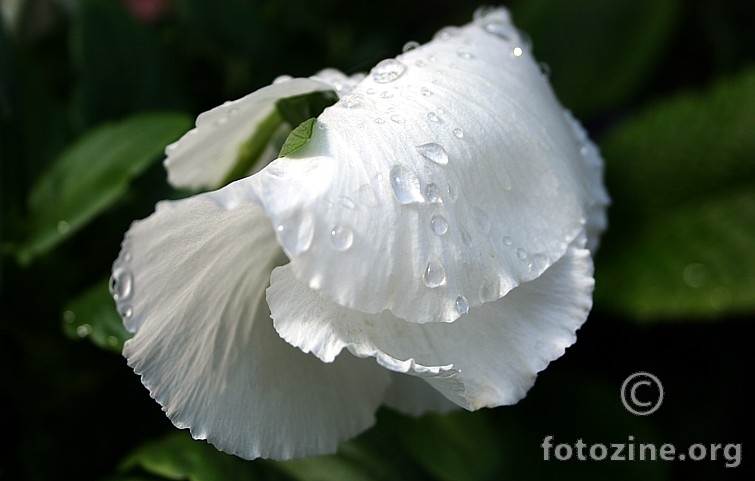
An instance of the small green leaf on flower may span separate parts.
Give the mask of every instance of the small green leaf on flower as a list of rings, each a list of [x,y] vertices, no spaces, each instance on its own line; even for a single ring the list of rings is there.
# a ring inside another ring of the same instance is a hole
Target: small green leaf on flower
[[[282,147],[279,156],[280,157],[288,156],[301,148],[308,142],[312,135],[313,127],[316,122],[316,118],[310,118],[302,123],[291,132]]]

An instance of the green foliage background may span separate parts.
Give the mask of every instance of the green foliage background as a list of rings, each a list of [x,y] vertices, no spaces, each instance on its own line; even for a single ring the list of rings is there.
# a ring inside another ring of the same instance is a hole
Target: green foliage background
[[[278,75],[308,76],[327,65],[355,73],[399,52],[407,40],[427,41],[440,26],[468,22],[477,4],[451,0],[352,2],[336,0],[172,0],[155,18],[140,18],[125,0],[4,0],[0,36],[0,415],[6,447],[0,450],[0,480],[174,480],[351,480],[646,479],[650,480],[745,479],[752,473],[751,445],[744,445],[742,466],[725,469],[725,460],[636,462],[544,461],[540,445],[546,435],[555,435],[555,442],[616,443],[672,443],[682,450],[693,443],[742,443],[755,425],[747,389],[752,380],[755,294],[755,4],[745,0],[521,0],[508,3],[517,25],[531,35],[537,57],[548,64],[552,82],[561,100],[584,123],[603,151],[612,203],[609,229],[596,259],[596,305],[575,346],[543,373],[527,398],[515,407],[414,419],[383,409],[377,427],[343,445],[337,455],[284,463],[248,462],[225,455],[173,428],[117,352],[126,336],[106,290],[109,271],[130,221],[150,215],[157,200],[186,195],[168,188],[160,161],[164,147],[189,129],[196,114],[270,83]],[[633,416],[620,405],[619,388],[627,375],[646,370],[662,379],[667,397],[659,411],[648,417]]]

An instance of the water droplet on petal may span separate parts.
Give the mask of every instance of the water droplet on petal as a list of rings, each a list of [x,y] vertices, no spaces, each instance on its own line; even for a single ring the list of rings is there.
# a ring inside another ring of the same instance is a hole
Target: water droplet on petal
[[[474,55],[469,52],[461,50],[457,51],[457,53],[458,56],[464,59],[469,60],[474,58]]]
[[[395,59],[386,59],[377,64],[372,70],[371,74],[374,80],[378,83],[390,83],[401,77],[406,70],[406,65]]]
[[[473,210],[474,219],[477,227],[480,231],[486,234],[490,232],[492,224],[488,216],[484,211],[480,209],[475,207]]]
[[[463,243],[469,248],[471,248],[473,244],[473,241],[471,236],[466,230],[462,229],[461,229],[461,235]]]
[[[290,221],[285,225],[280,225],[276,227],[277,235],[288,254],[294,256],[309,249],[313,239],[315,227],[314,215],[306,211],[302,211],[300,216],[296,219]]]
[[[128,320],[132,318],[133,314],[133,309],[129,306],[125,306],[118,311],[124,320]]]
[[[508,236],[504,236],[502,239],[502,241],[506,246],[510,246],[513,245],[513,240],[512,238]]]
[[[340,251],[344,251],[348,249],[352,246],[353,242],[353,231],[347,226],[340,225],[333,228],[330,233],[331,242],[335,249]]]
[[[522,260],[526,260],[527,258],[527,253],[525,249],[521,248],[517,248],[516,253],[518,259]]]
[[[115,301],[121,301],[128,300],[132,294],[133,290],[133,275],[128,271],[119,267],[114,270],[110,279],[109,289],[112,296]]]
[[[455,202],[457,199],[458,198],[456,190],[450,183],[448,186],[448,191],[449,197],[451,200],[451,201]]]
[[[522,56],[523,54],[523,52],[522,48],[518,47],[516,47],[512,50],[513,56],[518,57]]]
[[[406,53],[415,49],[420,46],[419,42],[414,41],[410,41],[405,43],[402,49],[402,53]]]
[[[469,310],[469,303],[466,297],[461,295],[456,298],[455,303],[455,307],[458,314],[463,315],[467,314]]]
[[[441,40],[446,41],[450,39],[459,35],[459,29],[456,27],[445,27],[437,32],[434,36],[433,40]]]
[[[462,129],[460,128],[455,128],[453,131],[454,136],[459,139],[461,139],[464,137],[464,133]]]
[[[480,302],[484,303],[489,302],[495,299],[495,295],[494,291],[490,287],[486,285],[482,285],[479,289],[478,294]]]
[[[395,164],[391,169],[390,174],[391,185],[394,193],[398,201],[402,204],[418,203],[425,202],[420,190],[420,184],[416,174],[407,168],[399,164]]]
[[[446,280],[445,270],[436,257],[432,257],[428,262],[422,277],[426,286],[430,288],[435,288],[444,284]]]
[[[436,214],[431,219],[431,227],[433,232],[437,235],[444,235],[448,230],[448,223],[442,215]]]
[[[448,164],[449,159],[447,154],[444,148],[438,144],[434,143],[428,143],[416,147],[417,151],[426,159],[431,161],[439,165],[444,165]]]
[[[440,194],[440,190],[436,184],[431,183],[426,186],[425,191],[425,196],[430,203],[443,203],[442,198]]]
[[[488,33],[495,36],[504,41],[509,42],[516,38],[516,34],[513,26],[507,23],[496,21],[492,21],[483,25],[483,29]]]
[[[422,87],[420,90],[422,95],[425,96],[430,96],[432,95],[432,91],[431,91],[426,87]]]
[[[369,88],[368,88],[366,92],[368,95],[372,95],[376,92],[375,88],[371,87]]]
[[[427,115],[428,120],[432,121],[430,122],[440,123],[442,120],[436,113],[431,111]]]

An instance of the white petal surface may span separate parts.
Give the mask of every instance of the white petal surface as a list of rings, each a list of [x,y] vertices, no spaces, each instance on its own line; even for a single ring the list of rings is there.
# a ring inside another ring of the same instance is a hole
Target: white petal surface
[[[588,170],[573,129],[538,66],[501,9],[461,29],[443,29],[434,41],[379,65],[350,93],[321,115],[309,143],[288,158],[278,159],[268,167],[269,175],[256,176],[255,189],[273,223],[283,231],[294,231],[307,211],[307,245],[278,236],[296,277],[342,306],[370,313],[380,313],[387,308],[398,317],[414,322],[453,321],[461,315],[455,300],[463,295],[471,308],[499,298],[524,281],[535,279],[562,255],[584,227],[594,195]],[[303,164],[313,165],[305,176]]]
[[[177,427],[189,427],[194,437],[206,439],[220,449],[246,458],[267,457],[281,459],[336,451],[337,442],[361,432],[374,422],[374,414],[390,382],[389,375],[372,361],[346,356],[329,365],[285,343],[273,329],[264,295],[272,267],[284,258],[275,241],[273,230],[259,206],[239,203],[238,192],[246,192],[242,180],[221,191],[199,195],[183,201],[161,203],[152,217],[134,224],[124,240],[122,252],[114,267],[114,294],[128,328],[136,333],[124,346],[124,356]]]
[[[217,188],[233,168],[241,146],[273,111],[277,100],[310,92],[334,89],[334,86],[321,79],[285,79],[256,91],[240,99],[227,102],[209,111],[200,114],[196,121],[196,127],[188,132],[180,139],[166,148],[167,157],[164,163],[168,173],[168,180],[175,187],[191,189],[206,189]],[[267,160],[271,160],[277,154],[276,150]]]
[[[331,302],[296,279],[288,265],[274,270],[267,297],[277,331],[288,342],[329,362],[345,348],[358,357],[375,357],[382,366],[395,371],[420,376],[458,405],[470,409],[514,403],[523,397],[534,382],[537,373],[545,368],[550,361],[559,357],[576,339],[576,331],[586,318],[590,308],[593,285],[591,256],[583,247],[585,238],[580,238],[566,253],[537,279],[520,285],[503,298],[472,309],[454,323],[412,323],[399,319],[387,312],[372,315],[357,312]]]

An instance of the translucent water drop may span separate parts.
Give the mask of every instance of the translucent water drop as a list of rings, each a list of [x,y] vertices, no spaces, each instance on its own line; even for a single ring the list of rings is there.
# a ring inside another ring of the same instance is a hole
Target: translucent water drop
[[[379,96],[386,99],[388,98],[392,98],[393,97],[393,93],[389,91],[385,90],[387,91],[382,91]]]
[[[448,186],[448,191],[449,197],[451,200],[451,201],[455,202],[457,199],[458,198],[456,190],[450,183]]]
[[[460,128],[455,128],[453,131],[454,136],[459,139],[461,139],[464,137],[464,133],[462,129]]]
[[[416,174],[407,168],[399,164],[395,164],[391,169],[390,174],[391,185],[395,196],[401,204],[422,203],[424,200],[420,190],[420,184]]]
[[[70,225],[66,221],[62,220],[57,223],[57,230],[59,234],[63,234],[67,233],[70,229]]]
[[[114,270],[111,277],[109,287],[111,293],[115,301],[123,301],[129,299],[133,291],[133,275],[128,271],[119,267]]]
[[[405,121],[405,119],[401,116],[397,114],[393,114],[390,119],[395,123],[399,124],[403,124]]]
[[[484,303],[492,301],[496,298],[494,290],[490,286],[486,285],[482,285],[478,290],[478,294],[480,302]]]
[[[457,50],[457,55],[462,58],[468,60],[470,60],[474,58],[474,55],[469,52],[463,50],[459,50],[458,52]]]
[[[486,234],[490,232],[492,224],[488,216],[484,211],[480,209],[475,207],[473,210],[473,214],[476,226],[482,232]]]
[[[432,111],[427,114],[428,121],[429,120],[432,122],[439,123],[441,122],[441,118],[434,112],[433,113]]]
[[[402,49],[402,53],[406,53],[415,49],[420,46],[419,42],[414,41],[410,41],[405,43]]]
[[[431,91],[426,87],[422,87],[420,91],[423,96],[430,96],[432,95],[432,91]]]
[[[502,239],[502,242],[507,246],[512,246],[513,244],[513,240],[512,238],[508,236],[504,236]]]
[[[536,272],[540,272],[544,271],[546,266],[547,266],[548,260],[547,256],[538,253],[531,256],[530,259],[530,263],[529,267],[531,271]]]
[[[416,146],[417,151],[426,159],[430,161],[439,165],[447,165],[449,161],[447,153],[443,147],[438,144],[434,143],[430,143]]]
[[[118,343],[118,339],[116,336],[112,336],[112,335],[107,337],[107,343],[111,346],[116,346]]]
[[[442,285],[446,282],[446,276],[444,268],[436,257],[432,257],[428,262],[422,277],[425,285],[430,288],[435,288]]]
[[[437,235],[444,235],[448,230],[448,223],[442,215],[437,214],[432,216],[431,221],[431,228],[433,232]]]
[[[428,202],[433,203],[443,203],[442,198],[440,194],[440,190],[435,183],[429,183],[425,188],[425,196]]]
[[[522,248],[518,248],[516,251],[517,258],[521,260],[523,260],[527,259],[527,254],[526,250]]]
[[[340,251],[344,251],[348,249],[352,246],[354,237],[353,232],[348,226],[338,225],[331,230],[330,235],[331,242],[334,248]]]
[[[286,225],[280,225],[276,227],[277,236],[288,254],[293,255],[297,255],[309,249],[313,239],[315,227],[314,215],[306,211],[302,211],[298,217],[286,223]]]
[[[80,337],[84,337],[88,336],[91,332],[91,326],[87,324],[81,324],[83,325],[79,325],[76,329],[76,334]]]
[[[378,83],[389,83],[394,81],[403,75],[406,70],[406,65],[395,59],[386,59],[377,64],[372,70],[371,74],[374,80]]]
[[[128,320],[132,318],[133,314],[133,309],[129,306],[123,306],[125,307],[119,309],[120,314],[124,320]]]
[[[463,243],[469,248],[471,248],[473,244],[473,241],[471,236],[466,230],[462,229],[461,229],[461,235]]]
[[[467,314],[469,310],[469,303],[466,297],[461,295],[456,298],[455,303],[455,307],[458,314],[463,315]]]
[[[490,34],[495,36],[504,41],[509,42],[516,38],[516,34],[514,28],[509,24],[501,22],[496,21],[492,21],[485,24],[483,26],[484,31]]]

